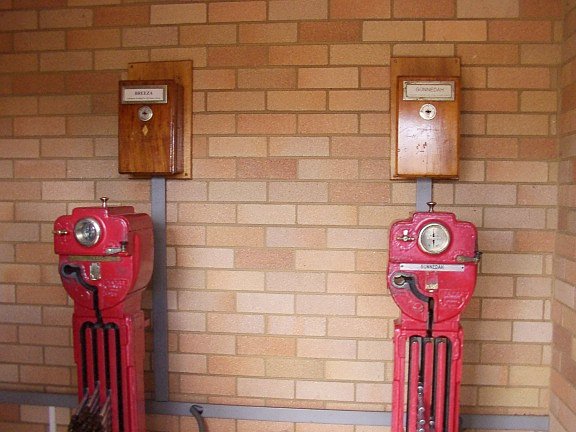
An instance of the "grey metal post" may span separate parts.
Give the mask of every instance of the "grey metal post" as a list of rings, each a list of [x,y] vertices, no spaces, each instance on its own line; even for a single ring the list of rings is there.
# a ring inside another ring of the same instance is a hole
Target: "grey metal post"
[[[153,304],[151,313],[153,330],[153,369],[155,385],[155,401],[169,401],[168,362],[168,339],[167,284],[167,256],[166,225],[166,179],[162,177],[151,177],[151,217],[153,222],[154,238],[154,269],[152,279]]]

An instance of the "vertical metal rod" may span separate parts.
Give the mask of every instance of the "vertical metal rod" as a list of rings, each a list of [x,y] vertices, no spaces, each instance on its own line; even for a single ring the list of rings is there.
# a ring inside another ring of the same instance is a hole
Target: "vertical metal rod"
[[[169,397],[168,370],[168,339],[167,282],[166,201],[166,179],[162,177],[151,177],[151,217],[153,222],[154,240],[154,269],[152,278],[153,304],[151,313],[153,326],[153,342],[154,346],[153,357],[155,388],[155,401],[168,401]]]
[[[432,178],[416,178],[416,212],[424,212],[428,211],[428,207],[427,203],[433,201],[432,188]]]

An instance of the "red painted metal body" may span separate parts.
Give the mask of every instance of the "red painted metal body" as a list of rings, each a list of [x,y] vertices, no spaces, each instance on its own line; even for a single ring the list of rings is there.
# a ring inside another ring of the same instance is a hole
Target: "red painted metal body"
[[[477,249],[477,230],[470,222],[458,221],[453,213],[431,212],[414,213],[412,218],[395,222],[390,229],[388,275],[388,286],[395,302],[401,310],[401,317],[395,322],[394,343],[394,376],[393,389],[392,432],[459,432],[459,390],[462,372],[463,334],[459,317],[473,295],[480,254]],[[430,253],[420,242],[423,230],[431,224],[435,226],[441,225],[449,235],[448,245],[443,250]]]
[[[75,360],[78,371],[78,393],[80,401],[86,394],[93,394],[98,385],[102,404],[108,396],[111,402],[112,432],[145,432],[144,399],[144,337],[145,319],[141,307],[142,294],[150,280],[153,268],[153,236],[152,221],[147,214],[135,213],[132,206],[107,207],[104,203],[102,207],[84,207],[74,209],[71,215],[60,216],[54,223],[54,250],[59,256],[59,270],[63,286],[74,301],[73,327]],[[74,230],[78,222],[87,219],[95,221],[100,227],[99,239],[93,246],[84,246],[77,241]]]

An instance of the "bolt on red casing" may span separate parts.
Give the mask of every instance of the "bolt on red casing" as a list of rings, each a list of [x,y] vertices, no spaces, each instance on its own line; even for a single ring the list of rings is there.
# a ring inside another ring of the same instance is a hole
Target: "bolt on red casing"
[[[142,294],[151,279],[154,253],[152,221],[147,214],[135,212],[132,206],[108,207],[104,198],[102,207],[84,207],[73,209],[72,214],[58,217],[54,224],[54,250],[59,256],[59,271],[63,285],[74,302],[73,324],[75,361],[78,369],[78,390],[79,400],[99,387],[102,405],[109,397],[112,414],[112,432],[145,432],[144,399],[144,336],[145,320],[141,306]]]
[[[388,286],[392,296],[401,311],[400,317],[395,323],[394,346],[394,369],[392,423],[392,432],[458,432],[459,420],[459,390],[462,372],[463,333],[460,323],[461,314],[473,295],[476,282],[477,266],[481,255],[477,248],[477,231],[472,223],[457,220],[454,214],[442,212],[417,212],[408,219],[395,222],[390,229],[388,273]]]

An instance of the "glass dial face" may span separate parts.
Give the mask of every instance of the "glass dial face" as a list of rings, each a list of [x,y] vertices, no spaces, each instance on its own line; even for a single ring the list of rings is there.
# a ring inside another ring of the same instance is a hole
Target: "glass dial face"
[[[78,221],[75,226],[74,230],[75,236],[77,240],[81,245],[86,246],[93,246],[99,241],[101,233],[101,228],[99,224],[95,219],[89,218],[85,218]]]
[[[421,230],[418,239],[418,244],[423,251],[430,254],[439,254],[446,250],[450,243],[450,235],[446,227],[438,223],[430,223]]]

